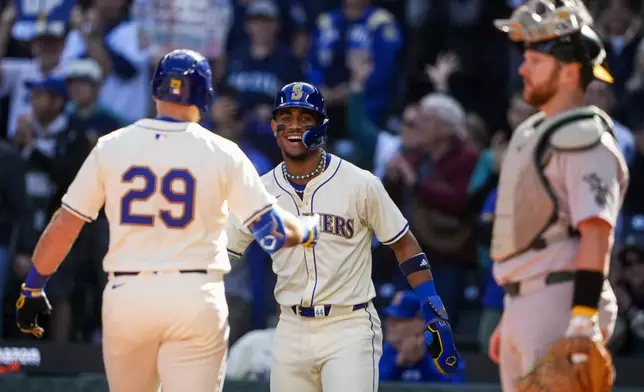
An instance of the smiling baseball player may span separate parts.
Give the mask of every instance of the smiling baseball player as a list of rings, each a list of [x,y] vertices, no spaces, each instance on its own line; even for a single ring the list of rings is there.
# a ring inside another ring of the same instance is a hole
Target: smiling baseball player
[[[371,244],[373,235],[394,251],[402,271],[421,298],[421,307],[426,323],[426,343],[440,370],[447,374],[458,368],[459,356],[455,348],[445,309],[434,287],[428,261],[408,227],[408,223],[388,195],[377,177],[323,150],[328,122],[322,94],[314,85],[298,82],[284,86],[276,97],[271,125],[285,161],[261,178],[267,188],[277,199],[280,207],[298,216],[320,214],[320,237],[316,247],[283,249],[273,254],[273,269],[277,276],[275,295],[281,309],[274,345],[275,364],[271,371],[271,390],[277,392],[287,391],[310,392],[351,392],[378,391],[378,365],[382,350],[381,322],[371,301],[376,296],[371,277],[372,263]],[[253,239],[253,235],[231,216],[226,230],[229,240],[228,249],[231,256],[240,257]]]
[[[57,211],[37,244],[33,257],[33,265],[22,287],[17,306],[17,324],[22,331],[40,337],[44,331],[37,323],[38,314],[51,311],[44,289],[45,284],[64,258],[85,222],[93,221],[103,206],[110,224],[110,248],[104,260],[104,270],[110,275],[103,297],[103,354],[110,392],[156,392],[161,381],[165,392],[220,392],[223,379],[229,330],[227,319],[228,313],[222,276],[230,270],[224,226],[230,212],[243,223],[254,239],[269,253],[300,244],[311,247],[318,238],[317,217],[297,218],[275,206],[275,198],[266,191],[253,165],[235,144],[199,126],[200,110],[208,111],[212,98],[211,71],[206,59],[197,52],[177,49],[161,59],[153,79],[152,90],[159,118],[144,119],[101,138],[85,162],[62,200],[62,207]]]

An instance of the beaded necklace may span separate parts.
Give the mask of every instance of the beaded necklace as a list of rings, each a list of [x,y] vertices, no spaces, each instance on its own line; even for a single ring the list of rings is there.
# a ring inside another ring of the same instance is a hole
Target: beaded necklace
[[[322,150],[321,153],[321,157],[320,161],[316,167],[313,171],[307,174],[303,175],[294,175],[288,172],[284,163],[282,163],[282,169],[284,177],[288,179],[296,180],[300,180],[307,179],[313,177],[323,171],[326,165],[326,152]]]

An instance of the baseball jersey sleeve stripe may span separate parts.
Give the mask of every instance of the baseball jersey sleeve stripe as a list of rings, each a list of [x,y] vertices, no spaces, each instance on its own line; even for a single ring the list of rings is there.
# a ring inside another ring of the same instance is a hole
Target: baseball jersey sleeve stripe
[[[66,209],[66,210],[84,221],[90,223],[94,221],[89,217],[88,216],[83,214],[77,210],[65,203],[61,203],[62,207]]]
[[[382,241],[383,244],[385,245],[389,245],[396,242],[397,241],[408,231],[409,227],[409,223],[407,223],[398,234],[397,234],[392,238],[391,239],[386,241]]]
[[[244,221],[244,225],[247,226],[259,216],[260,216],[267,212],[274,207],[274,204],[270,204],[252,214],[251,217]]]

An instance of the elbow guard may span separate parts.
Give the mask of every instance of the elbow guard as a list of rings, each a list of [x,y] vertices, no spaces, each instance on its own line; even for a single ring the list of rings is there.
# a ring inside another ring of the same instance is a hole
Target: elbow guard
[[[283,247],[286,241],[285,225],[283,219],[280,214],[275,208],[271,208],[252,222],[249,226],[249,229],[258,243],[267,253],[272,254],[276,252]]]

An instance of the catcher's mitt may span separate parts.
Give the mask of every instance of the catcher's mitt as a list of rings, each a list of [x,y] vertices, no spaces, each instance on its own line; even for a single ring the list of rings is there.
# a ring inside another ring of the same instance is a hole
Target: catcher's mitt
[[[614,381],[614,372],[611,354],[602,342],[595,341],[584,337],[572,337],[568,338],[562,338],[555,342],[543,359],[538,362],[533,371],[520,380],[518,387],[518,392],[610,392]]]

